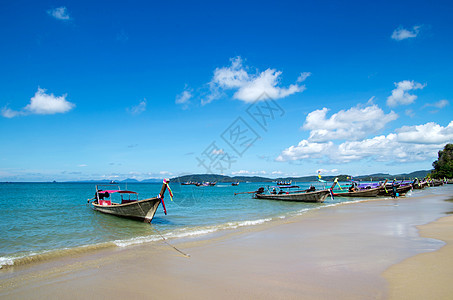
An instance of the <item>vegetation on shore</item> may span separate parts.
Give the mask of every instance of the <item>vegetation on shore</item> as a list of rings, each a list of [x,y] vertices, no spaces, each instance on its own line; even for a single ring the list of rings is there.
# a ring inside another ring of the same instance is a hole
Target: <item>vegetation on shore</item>
[[[453,144],[448,144],[446,145],[445,145],[444,149],[439,151],[438,154],[438,160],[434,161],[432,165],[434,169],[431,173],[431,178],[441,179],[446,178],[453,178]]]
[[[187,175],[176,177],[171,179],[171,182],[216,182],[220,183],[243,182],[273,182],[277,181],[290,182],[288,181],[297,182],[304,182],[317,181],[319,176],[292,177],[270,178],[255,176],[233,176],[235,177],[215,174],[193,174],[191,175]],[[430,170],[421,170],[423,171],[418,171],[407,174],[402,174],[394,175],[381,173],[354,177],[354,179],[364,181],[380,181],[391,178],[395,178],[398,180],[419,178],[423,178],[429,174]],[[337,177],[339,181],[346,181],[351,179],[351,175],[338,175],[334,176],[323,176],[322,179],[328,181],[332,181]]]

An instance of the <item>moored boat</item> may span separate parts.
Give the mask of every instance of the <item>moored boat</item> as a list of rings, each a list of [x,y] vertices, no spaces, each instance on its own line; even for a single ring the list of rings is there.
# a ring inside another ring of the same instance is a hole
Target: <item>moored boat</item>
[[[324,202],[327,197],[330,193],[329,190],[318,190],[320,191],[304,192],[300,192],[277,194],[255,194],[255,198],[259,199],[274,200],[288,201],[303,202],[311,202],[320,203]]]
[[[376,187],[378,188],[374,188],[355,190],[351,191],[349,190],[339,191],[337,190],[332,192],[334,196],[345,197],[376,197],[380,191],[381,187]]]
[[[313,186],[306,190],[299,190],[291,191],[290,188],[300,188],[297,186],[291,186],[287,187],[288,191],[284,191],[282,187],[273,187],[271,192],[268,187],[268,193],[264,193],[264,188],[261,188],[256,191],[254,196],[256,199],[277,200],[284,201],[305,202],[309,202],[320,203],[324,202],[328,195],[330,195],[330,190],[326,189],[316,191],[315,187]]]
[[[412,184],[408,184],[406,185],[396,185],[396,189],[395,192],[400,196],[404,195],[411,190],[412,190]],[[392,185],[388,186],[382,186],[379,191],[378,196],[393,196],[394,193]]]
[[[133,191],[116,189],[112,189],[102,190],[107,185],[97,185],[96,190],[95,197],[88,200],[92,205],[93,209],[102,213],[113,215],[126,218],[140,220],[149,223],[151,222],[160,203],[162,203],[164,209],[164,213],[167,214],[164,202],[163,203],[164,194],[167,189],[169,180],[165,179],[162,186],[160,193],[157,197],[140,200],[138,198],[138,193]],[[121,199],[121,203],[114,203],[110,198],[109,200],[111,194],[119,194]],[[135,196],[135,199],[131,199],[131,196]],[[170,196],[172,191],[169,188]],[[126,195],[128,199],[124,199]]]

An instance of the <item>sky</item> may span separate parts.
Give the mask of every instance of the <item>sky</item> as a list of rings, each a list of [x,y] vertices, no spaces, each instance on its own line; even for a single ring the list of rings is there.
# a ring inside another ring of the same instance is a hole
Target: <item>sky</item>
[[[187,1],[19,1],[0,2],[0,173],[0,181],[60,181],[134,178],[138,180],[204,173],[276,177],[316,175],[319,170],[323,176],[343,174],[355,176],[378,173],[398,174],[431,169],[439,150],[453,141],[453,38],[451,13],[453,6],[451,1]]]

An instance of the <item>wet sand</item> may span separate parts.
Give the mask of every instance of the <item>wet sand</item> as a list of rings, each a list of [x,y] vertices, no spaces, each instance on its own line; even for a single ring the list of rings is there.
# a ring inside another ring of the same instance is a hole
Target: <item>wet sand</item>
[[[63,258],[38,264],[11,268],[0,271],[0,298],[17,299],[58,299],[102,298],[117,299],[131,298],[200,299],[258,298],[265,299],[412,299],[412,287],[402,288],[410,277],[414,288],[423,277],[413,274],[422,274],[430,266],[433,270],[432,281],[425,284],[425,289],[449,289],[449,284],[443,282],[453,277],[439,271],[446,268],[453,255],[450,245],[443,247],[448,240],[450,217],[422,227],[422,233],[430,238],[421,238],[416,226],[433,222],[453,210],[453,203],[445,200],[452,196],[453,189],[451,185],[414,193],[412,197],[356,203],[324,208],[299,216],[241,229],[228,231],[191,240],[169,241],[176,247],[189,254],[189,259],[162,242],[120,249],[106,249],[98,252]],[[431,257],[431,261],[421,261],[422,257]]]
[[[452,283],[453,275],[453,216],[451,215],[428,225],[419,226],[421,236],[423,237],[441,240],[446,243],[439,251],[427,253],[423,253],[408,259],[399,264],[393,266],[384,272],[384,276],[390,283],[389,299],[453,299],[453,287]]]

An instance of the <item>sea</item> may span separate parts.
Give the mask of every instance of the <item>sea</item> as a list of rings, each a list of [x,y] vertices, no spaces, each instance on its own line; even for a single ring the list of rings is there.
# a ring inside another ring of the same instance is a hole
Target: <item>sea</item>
[[[151,224],[103,214],[95,211],[86,202],[95,195],[95,183],[0,183],[1,200],[0,217],[0,269],[12,266],[110,247],[127,247],[138,244],[158,242],[164,238],[168,240],[202,236],[224,230],[256,225],[275,220],[303,214],[309,211],[353,201],[362,201],[352,198],[328,197],[324,203],[291,202],[253,199],[252,194],[242,193],[256,190],[260,187],[271,188],[272,183],[241,183],[237,186],[225,183],[219,183],[214,186],[201,186],[170,184],[173,195],[171,200],[167,191],[164,201],[168,214],[165,215],[161,204]],[[119,185],[121,189],[126,189],[138,192],[141,199],[157,196],[163,184],[151,183],[129,183]],[[315,184],[319,190],[321,183],[303,182],[297,184],[303,189]]]

